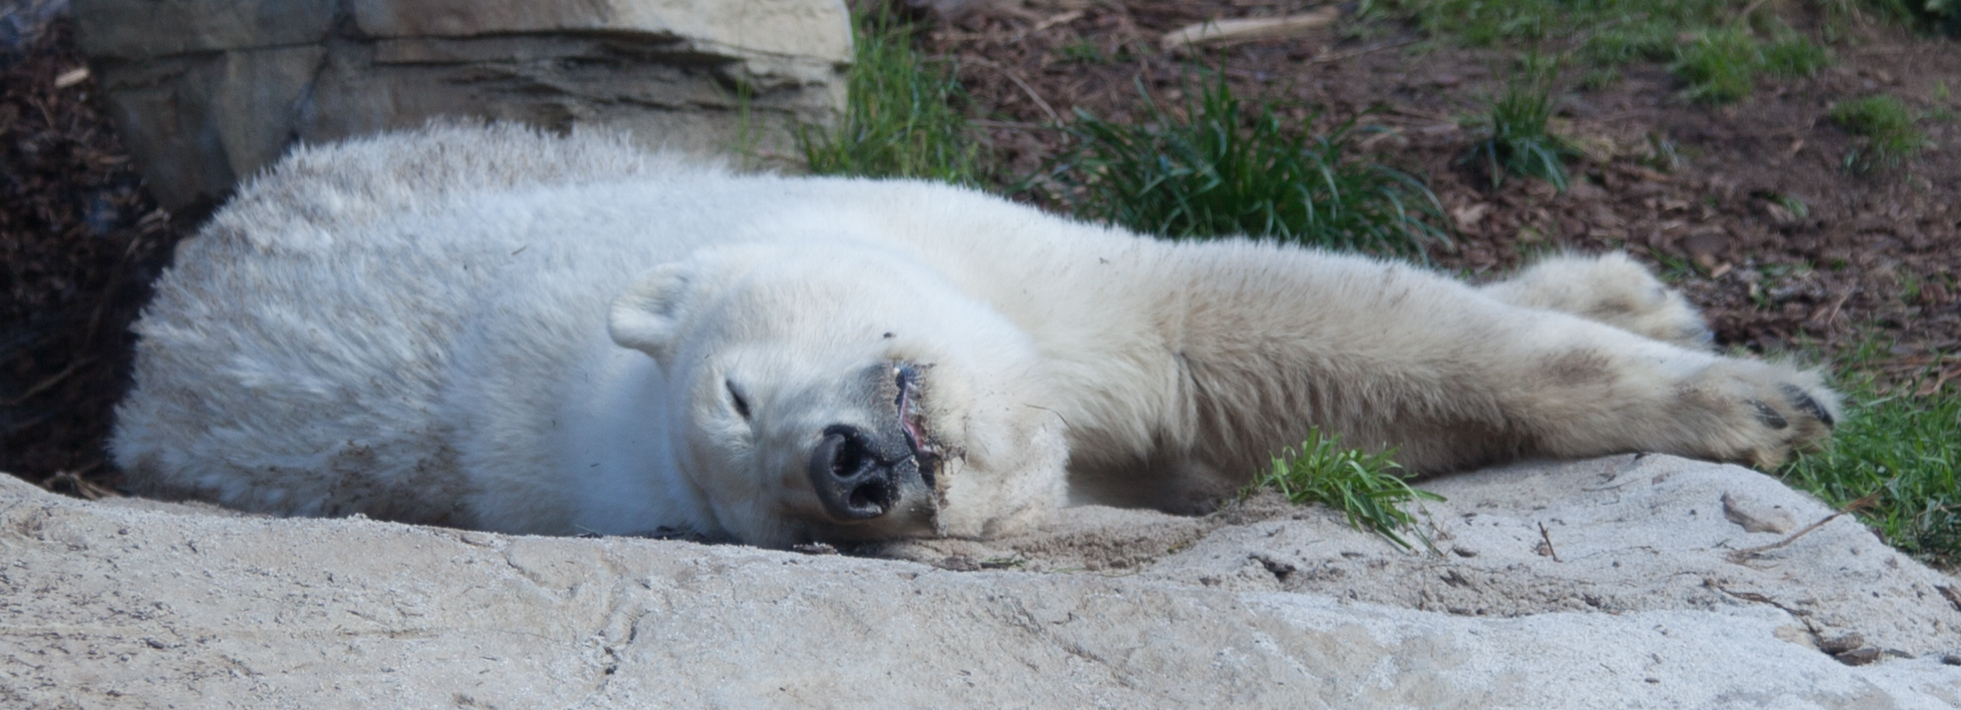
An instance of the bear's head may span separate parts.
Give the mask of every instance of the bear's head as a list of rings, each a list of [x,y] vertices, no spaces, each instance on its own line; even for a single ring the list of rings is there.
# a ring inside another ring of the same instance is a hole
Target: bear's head
[[[808,541],[851,541],[927,535],[970,537],[998,534],[1037,518],[1064,499],[1066,451],[1061,422],[1039,404],[1038,355],[1028,335],[986,304],[968,297],[918,259],[879,246],[827,240],[793,244],[749,244],[710,248],[649,272],[615,301],[609,317],[613,340],[654,357],[665,376],[680,474],[706,504],[705,518],[746,543],[780,546]]]

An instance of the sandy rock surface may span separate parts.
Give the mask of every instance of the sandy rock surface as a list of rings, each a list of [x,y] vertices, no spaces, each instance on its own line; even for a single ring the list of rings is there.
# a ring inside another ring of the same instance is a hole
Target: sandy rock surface
[[[763,157],[793,155],[797,127],[829,124],[844,105],[843,70],[852,59],[849,21],[843,0],[591,0],[579,2],[504,0],[72,0],[79,42],[158,201],[172,210],[214,199],[285,153],[297,141],[317,143],[384,130],[414,128],[437,116],[509,120],[558,131],[579,123],[627,130],[647,144],[712,154],[750,145]]]
[[[1782,547],[1746,556],[1736,552],[1780,541],[1831,511],[1753,471],[1659,456],[1621,457],[1563,464],[1529,464],[1426,482],[1450,501],[1427,505],[1439,554],[1408,553],[1345,527],[1337,515],[1257,498],[1205,519],[1079,507],[1039,534],[987,543],[940,541],[887,546],[881,559],[651,540],[516,537],[356,520],[278,520],[147,501],[82,502],[54,496],[0,476],[0,701],[5,707],[822,707],[1616,707],[1949,708],[1961,702],[1961,628],[1955,580],[1893,552],[1851,519],[1836,519]]]

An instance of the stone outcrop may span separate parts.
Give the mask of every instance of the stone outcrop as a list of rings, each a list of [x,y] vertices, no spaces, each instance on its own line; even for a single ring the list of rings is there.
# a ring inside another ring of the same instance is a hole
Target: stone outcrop
[[[222,197],[235,183],[275,160],[297,141],[319,142],[388,129],[412,128],[438,116],[513,120],[556,131],[577,123],[626,129],[647,144],[700,152],[747,151],[770,163],[795,162],[794,132],[800,127],[830,125],[844,104],[843,73],[851,58],[850,26],[843,0],[595,0],[571,3],[530,0],[72,0],[79,39],[156,197],[173,209]]]
[[[1102,508],[1072,508],[1041,533],[1009,540],[908,542],[881,551],[912,560],[805,554],[659,540],[516,537],[367,521],[272,519],[138,500],[76,502],[0,475],[0,707],[904,707],[1949,708],[1961,703],[1961,619],[1953,579],[1888,549],[1855,521],[1841,516],[1776,549],[1789,533],[1751,532],[1733,518],[1790,517],[1809,525],[1832,511],[1750,470],[1650,455],[1523,466],[1428,481],[1450,501],[1427,504],[1436,553],[1409,553],[1346,527],[1334,512],[1258,499],[1204,519]]]

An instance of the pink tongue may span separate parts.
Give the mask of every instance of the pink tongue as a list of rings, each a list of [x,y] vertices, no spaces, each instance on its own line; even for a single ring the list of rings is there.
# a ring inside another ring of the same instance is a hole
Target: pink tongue
[[[909,389],[902,388],[899,406],[899,413],[902,427],[908,439],[908,444],[916,455],[922,450],[923,435],[918,426],[919,415],[914,409]]]

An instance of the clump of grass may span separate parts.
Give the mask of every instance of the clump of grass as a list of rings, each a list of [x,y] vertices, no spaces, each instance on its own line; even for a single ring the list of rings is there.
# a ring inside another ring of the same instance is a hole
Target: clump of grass
[[[1878,500],[1856,512],[1861,520],[1876,529],[1887,543],[1926,561],[1952,569],[1961,565],[1961,387],[1952,384],[1925,396],[1912,394],[1921,382],[1908,382],[1882,393],[1875,380],[1858,372],[1859,363],[1873,359],[1883,349],[1871,343],[1850,358],[1852,364],[1840,380],[1848,394],[1844,417],[1828,450],[1800,454],[1778,472],[1791,485],[1811,492],[1836,509],[1875,492]]]
[[[1416,517],[1401,507],[1409,502],[1446,500],[1441,496],[1413,488],[1394,472],[1399,466],[1393,462],[1394,450],[1373,454],[1341,447],[1339,435],[1326,435],[1317,428],[1310,430],[1309,437],[1298,450],[1290,448],[1273,458],[1270,469],[1246,489],[1272,488],[1296,504],[1321,504],[1343,511],[1351,527],[1378,533],[1406,550],[1413,546],[1399,534],[1398,530],[1411,530],[1427,548],[1435,549],[1426,533],[1415,527]]]
[[[1752,91],[1759,75],[1766,73],[1793,78],[1808,77],[1831,62],[1831,57],[1826,49],[1801,37],[1789,34],[1767,43],[1760,41],[1745,26],[1734,25],[1722,28],[1706,30],[1696,34],[1693,40],[1677,49],[1677,58],[1670,68],[1690,86],[1685,93],[1689,99],[1713,103],[1727,103],[1742,99]]]
[[[1672,172],[1682,167],[1686,161],[1674,142],[1663,135],[1651,133],[1647,137],[1646,150],[1637,158],[1640,164],[1665,173]]]
[[[1801,37],[1787,36],[1775,40],[1765,46],[1763,52],[1765,70],[1776,75],[1791,78],[1802,78],[1811,76],[1832,63],[1831,53],[1825,48]]]
[[[1890,95],[1881,94],[1862,99],[1840,102],[1831,107],[1828,114],[1830,119],[1861,139],[1862,144],[1848,153],[1845,159],[1846,167],[1867,172],[1876,167],[1893,167],[1916,156],[1928,143],[1917,125],[1918,117],[1898,99]]]
[[[1666,24],[1657,22],[1612,26],[1593,33],[1584,40],[1578,51],[1579,58],[1597,66],[1612,66],[1639,61],[1663,61],[1672,57],[1676,46],[1676,32]]]
[[[1310,131],[1314,117],[1298,122],[1283,119],[1272,102],[1238,99],[1221,76],[1187,99],[1183,117],[1173,115],[1145,97],[1146,117],[1136,124],[1105,121],[1080,110],[1068,130],[1077,145],[1051,173],[1068,189],[1077,215],[1120,224],[1139,231],[1174,238],[1245,235],[1332,248],[1421,255],[1431,242],[1446,242],[1440,203],[1421,181],[1397,170],[1353,156],[1354,120],[1320,136]]]
[[[1472,159],[1485,167],[1494,187],[1501,186],[1507,174],[1540,177],[1562,192],[1570,185],[1563,160],[1576,152],[1564,139],[1550,131],[1549,123],[1555,109],[1550,89],[1557,69],[1552,61],[1529,55],[1508,81],[1505,91],[1492,104],[1488,113],[1478,119],[1486,136],[1473,146]]]
[[[1670,68],[1690,85],[1685,94],[1691,99],[1713,103],[1729,103],[1747,96],[1753,88],[1757,72],[1764,62],[1760,44],[1745,30],[1738,27],[1701,32],[1691,42],[1678,48],[1676,61]]]
[[[1750,0],[1455,0],[1400,0],[1393,3],[1433,35],[1455,37],[1467,44],[1534,43],[1548,38],[1583,37],[1581,51],[1593,42],[1626,42],[1666,52],[1674,46],[1673,37],[1680,32],[1729,23]],[[1629,61],[1640,53],[1623,54]]]
[[[1064,60],[1078,63],[1091,64],[1108,64],[1111,60],[1095,43],[1088,39],[1081,39],[1076,42],[1061,46],[1058,51]]]
[[[965,99],[959,84],[946,67],[925,62],[913,49],[911,29],[888,12],[857,18],[854,24],[855,62],[847,74],[847,111],[834,131],[800,131],[798,141],[812,174],[927,178],[962,184],[980,183],[982,160],[980,144],[973,140],[965,117],[956,107]]]
[[[1610,87],[1621,82],[1623,78],[1620,72],[1616,69],[1609,67],[1592,69],[1585,73],[1579,81],[1579,85],[1583,90],[1596,91]]]
[[[1475,46],[1502,44],[1538,46],[1543,41],[1560,42],[1572,36],[1572,51],[1579,60],[1600,70],[1638,61],[1671,61],[1672,68],[1689,83],[1691,98],[1717,103],[1733,101],[1749,94],[1758,75],[1769,72],[1790,76],[1808,76],[1831,59],[1822,47],[1799,36],[1765,12],[1746,12],[1761,4],[1745,0],[1415,0],[1392,0],[1398,11],[1415,19],[1427,32]],[[1778,36],[1767,44],[1751,33],[1752,25]],[[1910,0],[1824,0],[1829,3],[1906,2]],[[1961,3],[1957,0],[1933,0],[1945,3]]]

